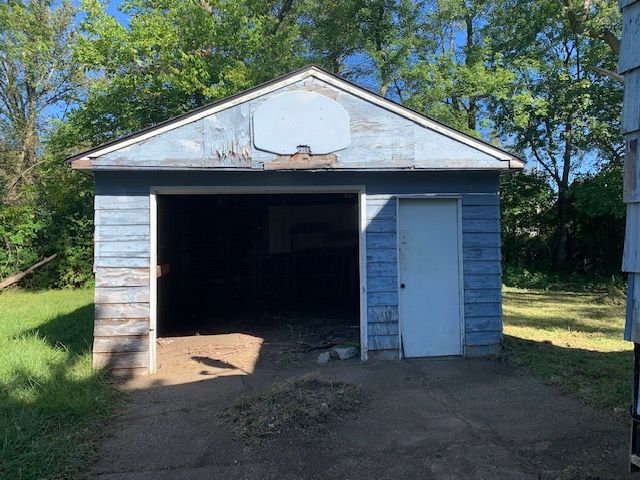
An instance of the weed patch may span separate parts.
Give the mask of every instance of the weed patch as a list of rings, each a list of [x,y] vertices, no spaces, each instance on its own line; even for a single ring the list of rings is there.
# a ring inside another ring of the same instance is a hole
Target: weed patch
[[[359,386],[346,383],[329,381],[312,376],[290,380],[276,385],[257,393],[244,395],[239,398],[223,412],[223,418],[239,437],[249,441],[295,431],[307,434],[322,432],[329,423],[359,410],[364,404],[364,397]]]

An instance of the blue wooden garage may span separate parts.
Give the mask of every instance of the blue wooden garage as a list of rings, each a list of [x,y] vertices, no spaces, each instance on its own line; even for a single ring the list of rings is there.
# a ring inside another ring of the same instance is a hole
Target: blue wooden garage
[[[356,331],[362,360],[454,355],[478,356],[496,353],[502,339],[499,174],[523,169],[523,162],[512,154],[455,130],[312,66],[70,158],[72,168],[95,176],[95,299],[94,366],[155,371],[157,338],[185,329],[201,331],[198,322],[247,309],[253,314],[278,308],[279,319],[305,308],[321,313],[320,318],[346,314]]]

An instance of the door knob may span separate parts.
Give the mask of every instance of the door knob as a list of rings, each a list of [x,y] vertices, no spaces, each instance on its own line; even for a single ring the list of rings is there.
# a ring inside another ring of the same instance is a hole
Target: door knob
[[[401,289],[404,289],[405,288],[405,284],[403,283],[401,283],[400,286]]]

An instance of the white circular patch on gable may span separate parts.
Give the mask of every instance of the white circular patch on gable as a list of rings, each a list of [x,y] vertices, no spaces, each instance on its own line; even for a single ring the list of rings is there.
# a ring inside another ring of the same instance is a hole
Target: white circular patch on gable
[[[308,146],[311,154],[328,154],[348,147],[350,143],[350,122],[348,112],[337,102],[323,95],[314,92],[302,91],[294,91],[280,94],[262,103],[253,113],[253,132],[255,148],[261,150],[282,155],[290,155],[295,154],[300,146]]]

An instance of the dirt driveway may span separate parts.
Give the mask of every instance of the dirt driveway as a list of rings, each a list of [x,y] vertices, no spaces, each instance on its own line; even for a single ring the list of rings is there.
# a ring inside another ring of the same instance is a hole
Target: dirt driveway
[[[627,423],[592,410],[538,382],[520,370],[491,359],[429,359],[362,363],[357,359],[318,365],[313,354],[291,356],[274,344],[269,347],[256,340],[221,335],[213,341],[209,338],[176,339],[159,347],[160,374],[132,379],[122,386],[129,391],[129,402],[113,423],[89,477],[103,480],[293,479],[512,479],[565,478],[622,478],[626,467]],[[309,436],[292,435],[249,444],[236,438],[220,419],[219,412],[242,392],[259,390],[280,381],[311,373],[330,379],[359,384],[369,400],[361,411],[333,424],[326,433]]]

